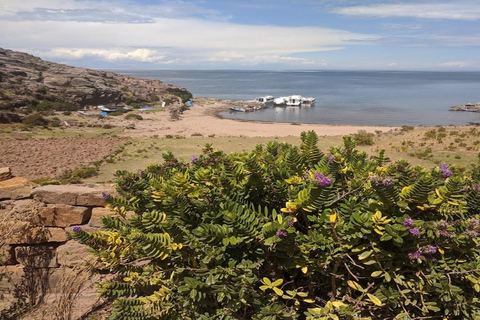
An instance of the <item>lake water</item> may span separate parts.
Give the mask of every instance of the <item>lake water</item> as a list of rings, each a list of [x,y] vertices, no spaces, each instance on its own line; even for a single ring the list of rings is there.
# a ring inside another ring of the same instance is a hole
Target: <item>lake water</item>
[[[480,113],[462,112],[448,112],[449,106],[480,101],[480,72],[409,72],[377,71],[250,71],[212,70],[207,71],[167,70],[141,71],[133,70],[115,71],[137,77],[156,79],[187,88],[196,97],[209,97],[232,100],[252,100],[259,96],[272,95],[276,97],[297,94],[308,97],[316,97],[315,106],[297,108],[293,107],[271,108],[249,113],[235,113],[225,112],[221,116],[236,119],[277,122],[397,126],[404,125],[464,125],[470,122],[480,122]]]

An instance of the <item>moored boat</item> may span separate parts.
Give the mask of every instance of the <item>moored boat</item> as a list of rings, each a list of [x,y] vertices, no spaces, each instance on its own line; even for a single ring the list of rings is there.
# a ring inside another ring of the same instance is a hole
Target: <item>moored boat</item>
[[[274,100],[274,97],[270,95],[266,95],[268,96],[261,97],[257,97],[255,100],[256,102],[265,103],[270,102]]]
[[[315,98],[311,97],[306,98],[299,95],[293,95],[289,96],[281,97],[273,100],[274,105],[281,106],[281,105],[298,107],[301,106],[310,106],[314,104],[315,102]]]

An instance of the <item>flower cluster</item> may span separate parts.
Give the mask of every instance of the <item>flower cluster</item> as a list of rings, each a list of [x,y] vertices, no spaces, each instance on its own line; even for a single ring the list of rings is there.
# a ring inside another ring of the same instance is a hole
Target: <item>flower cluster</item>
[[[331,163],[333,163],[335,161],[335,157],[332,155],[331,154],[328,158],[328,162]]]
[[[438,226],[437,230],[438,228],[439,235],[445,238],[450,238],[450,239],[455,237],[455,232],[453,231],[448,230],[448,228],[452,226],[452,224],[446,221],[444,221],[442,220]]]
[[[72,230],[74,233],[80,232],[82,230],[81,226],[77,226],[79,225],[75,226],[74,226]]]
[[[102,196],[103,200],[108,200],[110,196],[110,195],[106,193],[102,193]]]
[[[442,177],[446,178],[450,177],[453,174],[451,170],[450,170],[446,164],[441,164],[440,163],[439,168],[442,172]]]
[[[379,186],[390,187],[394,185],[394,181],[393,177],[389,176],[380,176],[374,175],[376,176],[371,176],[370,179],[374,186],[379,187]]]
[[[417,251],[408,253],[408,258],[411,260],[419,259],[429,261],[433,261],[436,259],[432,256],[439,250],[436,246],[432,245],[427,245],[418,249]]]
[[[288,223],[289,228],[290,227],[293,227],[295,223],[295,219],[293,218],[291,218]]]
[[[467,225],[467,230],[466,232],[469,237],[473,238],[477,238],[479,234],[480,230],[480,227],[479,220],[475,218],[474,218],[470,220]]]
[[[315,173],[314,175],[314,179],[317,180],[318,183],[320,187],[327,187],[331,185],[332,183],[331,179],[330,179],[324,175],[320,173]]]
[[[420,231],[418,228],[414,228],[414,224],[415,222],[413,219],[409,218],[408,218],[403,221],[403,226],[407,228],[410,234],[416,237],[417,237],[420,235]]]
[[[284,238],[288,236],[288,232],[286,230],[278,229],[277,228],[276,235],[277,236],[280,238]]]
[[[192,162],[195,163],[199,161],[199,158],[197,156],[193,155],[191,159]]]

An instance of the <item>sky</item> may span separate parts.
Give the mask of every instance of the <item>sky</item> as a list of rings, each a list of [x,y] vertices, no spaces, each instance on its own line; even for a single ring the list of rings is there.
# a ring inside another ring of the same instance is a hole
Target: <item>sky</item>
[[[378,1],[338,0],[186,0],[172,1],[148,0],[0,0],[0,47],[29,53],[51,61],[82,67],[111,69],[220,69],[271,70],[307,70],[330,69],[363,70],[421,70],[444,71],[480,71],[480,0],[433,1],[429,0]]]

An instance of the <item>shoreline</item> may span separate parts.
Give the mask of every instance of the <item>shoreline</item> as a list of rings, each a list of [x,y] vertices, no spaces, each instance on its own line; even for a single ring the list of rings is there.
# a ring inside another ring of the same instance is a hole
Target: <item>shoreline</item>
[[[314,130],[319,136],[334,136],[339,135],[352,134],[362,130],[373,133],[377,131],[385,132],[397,129],[400,127],[380,126],[373,126],[325,124],[287,123],[231,119],[223,117],[218,113],[228,111],[231,106],[242,106],[249,102],[243,101],[239,101],[223,100],[211,98],[197,98],[193,100],[195,105],[180,115],[179,120],[171,121],[169,110],[146,113],[141,113],[144,120],[134,122],[135,128],[127,133],[128,136],[138,137],[158,135],[209,136],[226,136],[267,137],[298,136],[304,131]],[[109,122],[115,125],[125,127],[133,122],[123,119],[116,119],[112,117]]]

